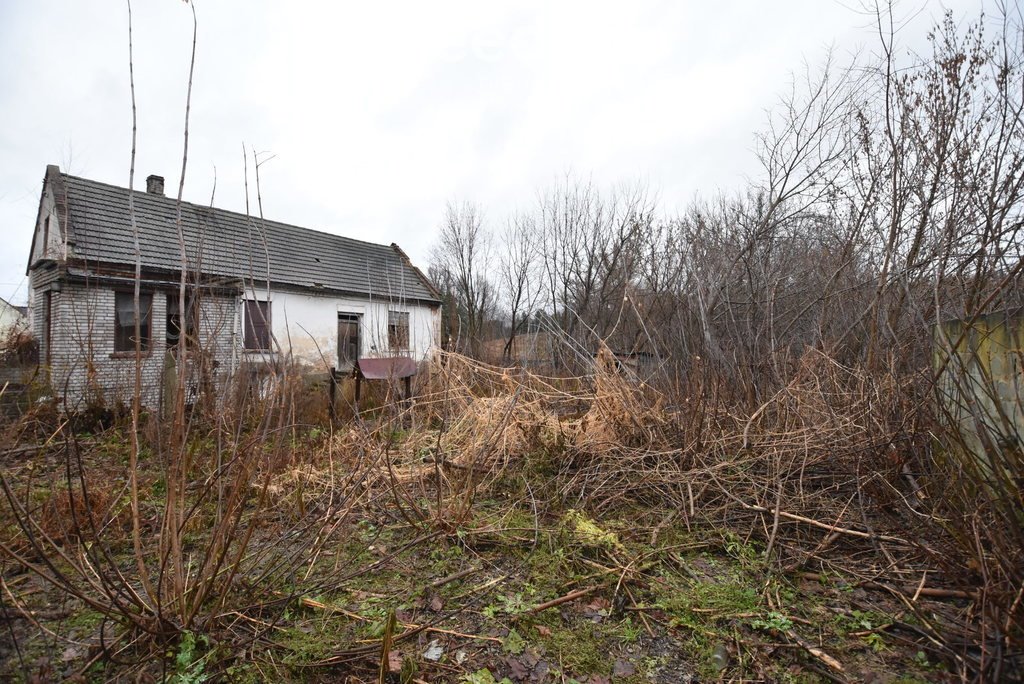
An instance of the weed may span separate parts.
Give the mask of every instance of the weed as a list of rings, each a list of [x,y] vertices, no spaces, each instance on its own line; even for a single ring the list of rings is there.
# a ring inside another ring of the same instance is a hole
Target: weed
[[[500,595],[496,597],[497,604],[491,604],[482,608],[482,613],[490,619],[493,619],[500,613],[511,616],[516,616],[527,612],[532,606],[524,597],[521,592],[509,595]]]
[[[752,619],[750,622],[750,626],[755,629],[769,631],[785,632],[793,628],[793,623],[789,618],[775,611],[771,611],[765,617]]]
[[[758,604],[758,594],[754,588],[735,582],[730,581],[719,583],[709,582],[694,582],[669,596],[660,598],[656,605],[677,618],[695,619],[700,623],[729,617],[736,614],[756,611]]]
[[[850,610],[849,614],[838,616],[838,630],[841,634],[845,635],[851,632],[860,632],[873,630],[884,624],[890,622],[890,619],[880,612],[855,610]]]
[[[288,665],[302,665],[320,660],[330,654],[332,639],[325,639],[323,633],[298,626],[284,628],[278,633],[277,640],[287,651],[287,655],[283,658],[283,662]]]
[[[462,547],[456,544],[450,545],[440,545],[431,551],[429,557],[432,564],[432,571],[439,573],[446,572],[453,561],[457,561],[464,557],[464,552]]]
[[[502,645],[505,651],[513,655],[518,655],[522,654],[526,647],[526,643],[522,636],[513,628],[502,641]]]
[[[574,509],[569,509],[564,516],[564,523],[575,541],[587,547],[603,549],[613,551],[617,550],[625,551],[616,533],[605,530],[584,514]]]
[[[576,626],[572,629],[559,625],[549,626],[549,634],[541,635],[538,640],[545,648],[548,653],[555,657],[567,671],[579,676],[595,674],[609,674],[610,668],[608,650],[596,626],[589,622]]]
[[[863,638],[865,642],[875,653],[886,650],[887,646],[883,636],[877,632],[872,632]]]
[[[642,633],[642,630],[638,624],[633,621],[631,617],[626,617],[618,626],[622,640],[629,643],[633,643],[639,640]]]
[[[193,631],[184,631],[180,638],[175,656],[175,671],[171,678],[171,682],[175,684],[199,684],[206,681],[209,677],[204,673],[206,656],[198,653],[209,646],[208,638],[204,635],[197,636]]]
[[[762,553],[753,542],[742,540],[737,534],[727,531],[724,535],[724,548],[727,554],[738,562],[743,568],[754,568],[759,566],[764,561]]]
[[[490,670],[485,668],[465,675],[459,681],[463,684],[513,684],[507,677],[500,680],[496,680]]]
[[[90,633],[97,629],[103,621],[104,617],[102,613],[88,608],[82,608],[81,610],[68,617],[65,622],[66,626],[70,629],[75,630],[79,630],[83,633]]]

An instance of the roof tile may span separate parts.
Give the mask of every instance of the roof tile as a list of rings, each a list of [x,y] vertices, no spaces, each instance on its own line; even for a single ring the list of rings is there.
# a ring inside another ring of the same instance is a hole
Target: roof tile
[[[316,287],[396,300],[403,299],[437,302],[437,298],[421,273],[407,263],[393,246],[376,244],[215,208],[181,202],[181,217],[189,269],[218,277],[268,280],[275,284],[307,288]],[[64,174],[74,255],[88,261],[135,264],[134,243],[128,215],[128,189]],[[176,218],[176,199],[135,190],[134,201],[143,267],[175,271],[180,269],[181,260]]]

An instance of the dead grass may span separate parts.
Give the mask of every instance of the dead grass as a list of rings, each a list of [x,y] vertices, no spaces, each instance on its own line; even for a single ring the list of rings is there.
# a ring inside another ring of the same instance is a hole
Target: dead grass
[[[42,533],[63,544],[95,541],[101,538],[107,542],[116,544],[124,542],[128,538],[131,522],[127,502],[123,495],[124,490],[111,481],[99,481],[95,478],[88,478],[84,485],[68,487],[65,483],[53,488],[41,506],[38,518]]]
[[[936,563],[926,550],[943,548],[934,512],[914,491],[906,469],[919,474],[923,450],[931,443],[917,379],[848,368],[814,350],[787,363],[788,382],[750,404],[699,370],[672,392],[652,387],[619,368],[605,349],[588,377],[558,378],[488,366],[457,355],[446,355],[410,408],[383,408],[333,429],[306,417],[282,383],[279,407],[259,404],[222,413],[214,429],[191,431],[182,533],[186,586],[197,572],[215,573],[210,548],[233,559],[233,579],[195,607],[203,622],[178,624],[166,668],[179,668],[185,652],[208,673],[244,672],[258,679],[290,679],[340,668],[362,680],[373,679],[389,611],[397,612],[396,650],[425,676],[453,680],[483,668],[502,676],[541,666],[568,676],[608,677],[615,639],[638,639],[638,652],[614,651],[642,675],[779,678],[778,662],[824,679],[857,679],[855,670],[933,674],[936,667],[966,678],[979,669],[976,645],[993,646],[981,629],[977,585]],[[99,459],[111,457],[101,437],[81,450],[88,499],[68,493],[66,451],[46,450],[37,465],[17,464],[5,475],[15,488],[53,482],[37,509],[8,509],[4,515],[35,519],[53,555],[60,549],[105,549],[115,566],[123,563],[122,477],[97,478]],[[144,461],[142,515],[150,554],[165,500],[160,456],[154,453]],[[40,557],[10,539],[4,577],[12,578]],[[123,651],[97,659],[106,675],[148,672],[144,658],[122,671]],[[465,659],[434,664],[420,657],[434,636]],[[118,638],[137,655],[152,653],[125,620]],[[665,643],[686,654],[685,663],[664,660]],[[235,472],[223,497],[217,494],[225,472]],[[73,584],[88,606],[91,588]],[[32,610],[31,600],[15,599],[16,610]],[[721,652],[728,661],[720,670],[711,655]],[[74,469],[70,491],[82,489]],[[225,430],[225,414],[239,427]]]

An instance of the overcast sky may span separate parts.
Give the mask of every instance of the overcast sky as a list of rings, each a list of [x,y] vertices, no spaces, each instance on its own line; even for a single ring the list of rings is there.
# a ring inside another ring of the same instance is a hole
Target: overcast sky
[[[734,188],[758,173],[753,140],[771,106],[804,62],[817,64],[831,45],[842,60],[859,49],[873,49],[871,20],[854,0],[559,2],[395,2],[381,3],[197,0],[198,40],[185,200],[208,203],[216,174],[216,206],[244,211],[242,144],[275,156],[261,168],[264,213],[268,218],[379,242],[397,242],[423,267],[448,199],[477,201],[496,224],[511,209],[529,204],[540,189],[568,170],[604,184],[640,179],[648,183],[669,213],[699,194]],[[68,173],[127,186],[131,125],[128,81],[127,16],[124,1],[0,0],[0,296],[19,305],[27,300],[25,267],[46,164],[55,163]],[[193,14],[181,0],[136,0],[134,8],[135,68],[139,122],[136,188],[151,173],[166,176],[168,195],[177,193]],[[911,19],[904,42],[923,44],[925,33],[946,6],[960,19],[977,15],[979,0],[951,0],[945,3],[905,3],[898,12]]]

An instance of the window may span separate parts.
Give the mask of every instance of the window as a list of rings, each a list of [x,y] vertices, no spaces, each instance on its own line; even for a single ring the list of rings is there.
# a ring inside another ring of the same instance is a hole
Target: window
[[[134,294],[130,292],[115,292],[115,329],[114,352],[132,352],[136,351],[135,332],[135,319]],[[140,293],[139,300],[140,323],[139,327],[140,337],[140,349],[147,352],[150,347],[151,329],[152,293]]]
[[[50,366],[52,357],[51,350],[53,305],[52,291],[48,290],[44,292],[44,328],[42,348],[45,356],[45,365]]]
[[[360,315],[338,312],[338,368],[345,370],[352,368],[358,359],[360,351]]]
[[[390,350],[405,350],[409,349],[410,331],[409,312],[388,311],[388,345]]]
[[[179,311],[180,297],[179,293],[167,294],[166,319],[166,343],[169,348],[177,347],[180,341],[181,327],[181,316]],[[186,293],[185,333],[187,340],[187,348],[194,348],[198,341],[196,324],[199,312],[198,301],[193,293]]]
[[[270,302],[253,300],[246,300],[244,315],[244,349],[255,351],[269,351],[271,347],[271,315]]]

